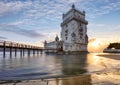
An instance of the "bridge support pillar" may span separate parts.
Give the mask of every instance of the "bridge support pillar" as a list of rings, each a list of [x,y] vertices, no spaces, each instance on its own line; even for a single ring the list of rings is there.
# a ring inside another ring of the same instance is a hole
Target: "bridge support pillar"
[[[25,51],[24,53],[25,49],[23,47],[23,56],[25,55]]]
[[[37,48],[37,55],[39,55],[39,50]]]
[[[13,43],[10,43],[10,57],[12,57],[12,50],[13,46],[12,48]]]
[[[20,51],[20,55],[22,58],[22,51],[23,51],[21,47]]]
[[[33,49],[33,55],[35,55],[35,49]]]
[[[30,56],[30,49],[28,49],[28,56]]]
[[[10,47],[10,57],[12,57],[12,47]]]
[[[41,52],[42,55],[42,49],[40,50]]]
[[[15,48],[15,58],[17,55],[17,48]]]
[[[3,53],[3,57],[7,56],[6,55],[6,45],[5,47],[6,44],[4,40],[3,46],[4,44]]]

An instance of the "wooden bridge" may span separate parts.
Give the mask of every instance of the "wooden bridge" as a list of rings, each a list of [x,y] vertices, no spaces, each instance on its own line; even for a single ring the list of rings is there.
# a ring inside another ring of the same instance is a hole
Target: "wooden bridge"
[[[42,47],[30,45],[25,44],[21,43],[12,42],[8,41],[0,41],[0,48],[3,50],[0,52],[3,52],[3,57],[7,56],[6,55],[6,52],[10,52],[10,56],[11,58],[13,53],[11,52],[14,52],[14,55],[17,56],[17,52],[19,51],[20,52],[20,56],[24,56],[26,51],[27,51],[28,56],[30,56],[32,50],[33,54],[33,56],[36,52],[37,54],[42,53],[43,49]]]

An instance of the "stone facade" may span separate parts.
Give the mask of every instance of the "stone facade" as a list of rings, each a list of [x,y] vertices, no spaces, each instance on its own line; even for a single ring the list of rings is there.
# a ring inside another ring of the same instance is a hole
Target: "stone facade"
[[[56,36],[55,41],[49,43],[45,42],[44,47],[47,49],[56,49],[55,53],[56,52],[59,51],[63,50],[61,51],[68,52],[82,52],[80,51],[84,52],[83,51],[87,52],[88,37],[87,34],[87,26],[88,22],[85,19],[85,11],[82,12],[76,9],[74,5],[72,5],[72,8],[65,14],[63,14],[63,22],[61,24],[62,31],[61,32],[61,39],[62,39],[60,42],[58,36]]]
[[[61,37],[63,42],[63,51],[73,51],[71,52],[76,51],[87,51],[88,38],[87,33],[87,25],[88,23],[85,19],[85,11],[81,12],[80,11],[76,9],[74,5],[72,5],[72,9],[71,9],[65,14],[63,14],[63,22],[61,24],[62,29],[61,33]]]

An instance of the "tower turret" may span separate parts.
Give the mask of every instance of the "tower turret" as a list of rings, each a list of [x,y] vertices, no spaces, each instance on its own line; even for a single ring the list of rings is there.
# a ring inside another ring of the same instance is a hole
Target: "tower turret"
[[[58,35],[56,35],[55,40],[55,41],[59,41],[59,39]]]
[[[73,3],[72,8],[73,9],[75,9],[75,5]]]

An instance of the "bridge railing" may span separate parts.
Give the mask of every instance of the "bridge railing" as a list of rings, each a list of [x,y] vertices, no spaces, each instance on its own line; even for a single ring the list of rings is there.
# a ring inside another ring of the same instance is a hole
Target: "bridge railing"
[[[12,42],[8,41],[0,41],[0,46],[5,46],[12,47],[25,48],[38,49],[44,49],[42,47],[30,45],[25,44],[21,43]]]

